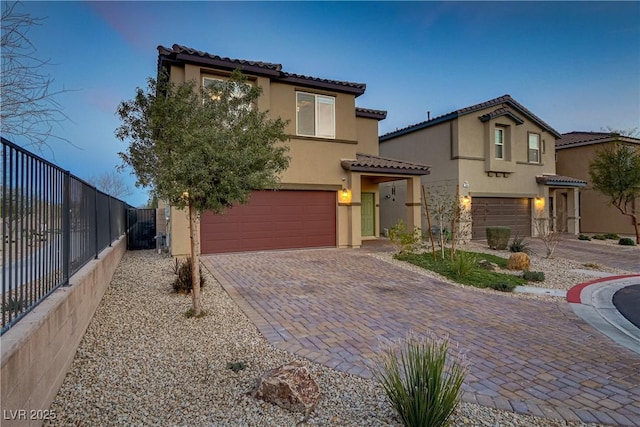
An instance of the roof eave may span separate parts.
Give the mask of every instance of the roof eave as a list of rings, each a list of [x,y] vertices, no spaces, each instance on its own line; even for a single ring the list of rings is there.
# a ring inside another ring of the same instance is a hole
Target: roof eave
[[[343,161],[343,169],[353,172],[359,172],[380,174],[399,175],[422,176],[430,174],[430,170],[404,169],[402,168],[394,168],[382,167],[368,166],[350,165],[346,168]]]
[[[316,89],[321,89],[338,92],[352,94],[357,97],[361,95],[365,92],[364,88],[346,85],[325,81],[319,81],[314,79],[297,76],[286,76],[278,78],[278,81]]]
[[[408,134],[439,124],[452,120],[458,117],[458,113],[451,113],[412,126],[392,132],[386,134],[379,137],[379,142],[381,143],[393,138],[401,136]]]

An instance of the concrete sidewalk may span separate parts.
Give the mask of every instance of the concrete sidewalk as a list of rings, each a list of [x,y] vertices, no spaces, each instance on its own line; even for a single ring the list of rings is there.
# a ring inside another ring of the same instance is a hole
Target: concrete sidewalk
[[[633,309],[629,306],[627,311],[627,300],[623,298],[616,303],[625,307],[623,315],[614,302],[614,296],[627,288],[630,293],[625,297],[631,300],[640,299],[640,275],[628,275],[626,276],[615,276],[603,278],[580,284],[568,291],[567,300],[575,313],[594,327],[617,343],[635,352],[640,355],[640,330],[637,325],[640,314],[640,304]]]

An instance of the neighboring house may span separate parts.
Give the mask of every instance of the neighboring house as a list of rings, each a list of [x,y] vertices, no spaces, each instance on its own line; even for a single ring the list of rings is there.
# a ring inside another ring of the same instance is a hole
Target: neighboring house
[[[570,175],[589,182],[589,166],[595,157],[597,152],[616,143],[626,144],[640,151],[640,139],[623,136],[609,132],[572,132],[563,134],[561,138],[556,141],[556,168],[558,173]],[[623,215],[614,207],[609,204],[609,198],[595,190],[588,184],[580,193],[580,214],[581,218],[580,231],[584,233],[611,233],[635,235],[635,230],[631,217]],[[640,210],[640,197],[634,203],[636,211]]]
[[[486,226],[510,226],[513,234],[517,233],[526,236],[537,235],[536,218],[556,217],[554,228],[579,233],[578,190],[587,183],[582,180],[556,175],[554,152],[555,141],[562,136],[549,125],[508,95],[500,97],[447,114],[380,136],[380,155],[433,166],[431,173],[421,179],[426,191],[431,194],[444,188],[450,194],[455,194],[457,185],[460,197],[464,197],[466,208],[471,210],[471,227],[473,239],[486,238]],[[404,218],[402,210],[405,200],[403,189],[390,184],[382,187],[381,210],[383,228],[389,228],[400,218]],[[562,198],[564,214],[559,216],[558,202]],[[427,225],[423,218],[423,229]]]
[[[378,121],[386,118],[386,112],[356,107],[356,98],[366,92],[364,84],[318,78],[284,72],[279,64],[225,58],[174,44],[171,49],[159,46],[159,69],[168,72],[172,82],[196,81],[198,85],[207,84],[207,79],[225,79],[238,67],[248,78],[250,83],[262,87],[262,94],[257,103],[258,108],[288,121],[290,167],[281,175],[281,185],[278,191],[262,191],[253,193],[248,204],[234,207],[222,214],[202,213],[200,233],[202,253],[210,253],[312,247],[359,247],[364,239],[379,237],[379,182],[394,181],[408,193],[408,204],[405,210],[410,225],[420,225],[420,176],[430,173],[427,166],[378,157]],[[185,212],[172,209],[170,216],[171,255],[178,256],[189,253],[188,221]]]

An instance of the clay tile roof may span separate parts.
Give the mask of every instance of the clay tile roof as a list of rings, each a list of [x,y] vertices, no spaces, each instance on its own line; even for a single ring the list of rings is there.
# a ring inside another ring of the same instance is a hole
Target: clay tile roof
[[[525,122],[521,118],[513,113],[510,109],[502,107],[495,110],[489,113],[480,116],[480,120],[484,122],[488,121],[495,118],[503,116],[508,116],[512,118],[517,124],[522,124]]]
[[[355,159],[350,159],[342,160],[341,165],[346,170],[360,172],[391,173],[393,174],[416,175],[426,175],[430,173],[430,166],[407,162],[365,154],[357,153]]]
[[[491,107],[498,106],[502,109],[514,110],[519,113],[527,117],[543,129],[547,131],[557,138],[562,137],[559,133],[545,122],[507,94],[500,97],[464,108],[439,116],[433,118],[429,120],[400,129],[386,134],[380,137],[380,142],[399,136],[423,129],[430,126],[452,120],[461,116],[473,113]],[[517,117],[514,113],[510,113],[513,117]],[[483,115],[479,118],[482,120]]]
[[[225,62],[233,63],[237,65],[249,65],[255,67],[278,71],[281,71],[282,65],[280,64],[246,60],[224,57],[193,49],[182,45],[174,44],[170,50],[159,45],[158,50],[166,54],[179,53],[202,57]]]
[[[369,109],[358,107],[356,107],[356,117],[373,118],[373,119],[382,120],[386,118],[387,112],[388,111],[380,110]]]
[[[242,71],[250,74],[265,75],[280,81],[309,87],[349,93],[359,96],[366,90],[366,84],[326,79],[290,73],[282,71],[282,64],[227,58],[175,44],[170,49],[162,46],[158,46],[159,58],[159,69],[163,62],[174,64],[188,62],[228,70],[233,70],[241,66]]]
[[[542,184],[551,186],[572,187],[584,187],[587,183],[586,181],[566,176],[558,175],[542,175],[540,176],[536,176],[536,182]]]
[[[561,138],[556,141],[555,145],[557,149],[567,148],[569,147],[596,144],[613,141],[621,141],[631,143],[640,144],[640,139],[623,136],[613,132],[598,132],[576,131],[563,134]]]

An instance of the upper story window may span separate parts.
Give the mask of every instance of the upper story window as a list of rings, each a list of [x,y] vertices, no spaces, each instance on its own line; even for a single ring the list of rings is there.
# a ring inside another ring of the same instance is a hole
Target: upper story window
[[[302,92],[296,92],[297,124],[297,135],[304,136],[328,138],[335,138],[335,97],[314,94]]]
[[[500,128],[495,128],[494,144],[495,146],[495,158],[498,159],[504,159],[504,129]]]
[[[220,100],[222,91],[225,85],[229,84],[231,82],[222,78],[208,77],[203,77],[203,86],[207,91],[212,100]],[[250,89],[250,84],[246,83],[242,83],[234,82],[234,85],[231,89],[231,98],[241,98],[244,94],[244,89]],[[252,108],[249,105],[248,108]]]
[[[540,163],[541,161],[540,152],[541,154],[540,139],[540,134],[528,133],[528,163]]]

